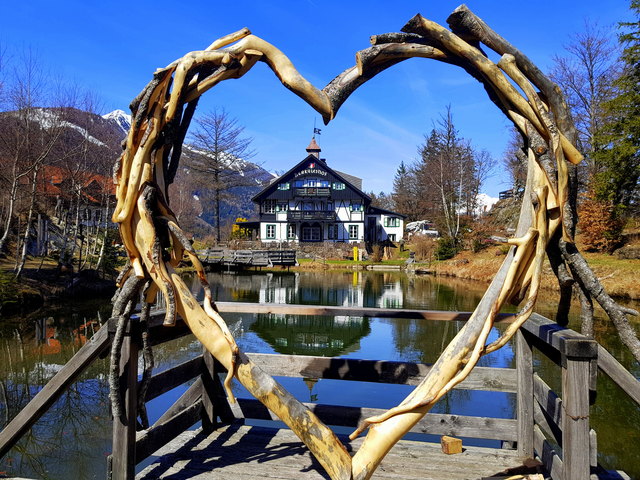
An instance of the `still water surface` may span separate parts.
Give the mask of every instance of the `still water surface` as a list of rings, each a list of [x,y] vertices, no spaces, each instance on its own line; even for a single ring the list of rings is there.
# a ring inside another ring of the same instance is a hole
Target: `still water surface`
[[[433,363],[461,326],[461,322],[434,322],[421,320],[344,317],[224,314],[243,351],[254,352],[329,356]],[[221,301],[264,302],[473,311],[485,288],[474,283],[384,272],[253,273],[209,274],[215,297]],[[108,360],[98,360],[36,425],[17,447],[0,461],[0,475],[50,479],[105,479],[106,457],[111,448],[107,374]],[[109,315],[110,302],[76,302],[71,305],[36,312],[25,319],[10,319],[0,322],[0,427],[5,425],[78,349]],[[601,463],[626,470],[634,478],[640,478],[640,409],[605,378],[599,378],[597,403],[592,407],[592,422],[597,431]],[[279,378],[284,387],[303,401],[384,408],[395,406],[409,393],[411,387],[397,386],[386,388],[375,384],[303,379]],[[514,416],[515,396],[507,393],[455,390],[440,401],[432,412],[510,418]],[[201,345],[189,336],[155,348],[156,371],[161,371],[201,353]],[[599,317],[596,323],[596,337],[639,378],[640,369],[616,339],[613,329]],[[479,364],[486,366],[514,367],[513,347],[509,345],[483,358]],[[150,421],[154,421],[187,387],[180,387],[148,404]],[[539,357],[536,368],[552,387],[559,388],[559,369]],[[497,442],[464,439],[465,443],[497,446]],[[541,304],[537,310],[549,316],[553,314],[553,306]],[[241,386],[235,385],[236,394],[246,394]],[[494,329],[489,340],[496,339],[500,332]],[[193,290],[198,291],[198,282],[193,279]]]

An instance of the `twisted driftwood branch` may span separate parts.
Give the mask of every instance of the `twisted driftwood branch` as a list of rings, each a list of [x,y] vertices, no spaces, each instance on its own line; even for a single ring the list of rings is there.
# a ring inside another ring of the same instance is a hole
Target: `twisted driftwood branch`
[[[554,269],[564,285],[563,302],[568,298],[572,281],[567,270],[580,283],[585,283],[580,256],[572,250],[574,215],[568,194],[569,162],[577,163],[583,158],[573,144],[576,133],[559,89],[526,58],[462,5],[449,19],[453,33],[417,14],[400,32],[372,36],[372,46],[356,54],[356,65],[336,77],[320,91],[299,74],[289,59],[278,49],[244,29],[213,42],[206,50],[191,52],[155,73],[152,80],[131,104],[133,122],[114,172],[118,202],[112,218],[117,223],[132,266],[123,274],[122,289],[114,304],[114,314],[124,327],[134,303],[133,299],[147,279],[153,282],[143,296],[149,304],[160,290],[167,304],[165,325],[172,326],[179,314],[200,341],[229,372],[225,384],[231,402],[230,380],[233,376],[289,426],[310,449],[333,479],[368,479],[389,449],[446,393],[469,374],[481,356],[502,347],[533,312],[539,289],[542,264],[547,251]],[[483,84],[491,100],[510,118],[527,141],[528,176],[519,222],[509,253],[467,324],[461,329],[420,384],[399,406],[363,422],[351,437],[369,429],[361,448],[352,458],[337,437],[319,419],[247,358],[239,349],[216,307],[200,262],[170,208],[167,188],[176,175],[183,141],[201,95],[221,81],[245,75],[258,60],[266,63],[286,87],[305,101],[329,122],[353,91],[380,72],[410,57],[431,58],[461,67]],[[185,254],[192,260],[206,296],[202,306],[198,303],[174,269]],[[494,343],[486,344],[494,320],[505,302],[519,303],[524,301],[515,321]],[[498,64],[491,62],[480,48],[481,42],[504,56]],[[119,415],[117,381],[111,380],[114,414]],[[114,341],[111,378],[116,370],[118,341]]]

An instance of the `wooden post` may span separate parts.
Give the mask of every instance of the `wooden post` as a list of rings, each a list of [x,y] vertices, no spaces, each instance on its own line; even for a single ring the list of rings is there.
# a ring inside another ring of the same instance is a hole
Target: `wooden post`
[[[135,452],[137,413],[137,372],[139,345],[133,334],[137,332],[137,323],[132,319],[129,325],[129,330],[123,341],[120,365],[120,388],[122,393],[123,415],[119,418],[113,418],[113,430],[111,470],[111,480],[133,480],[135,476],[136,457]]]
[[[533,381],[533,366],[532,349],[521,329],[516,333],[516,364],[517,386],[517,411],[518,439],[517,443],[518,455],[522,458],[533,458],[534,452],[534,404]]]
[[[589,402],[590,358],[563,356],[562,381],[563,400],[562,421],[563,437],[562,441],[563,459],[563,480],[582,480],[590,477],[590,441]]]
[[[235,419],[225,394],[216,370],[216,366],[217,362],[211,353],[205,349],[203,353],[204,362],[202,375],[201,376],[203,385],[202,390],[202,399],[203,403],[202,414],[202,428],[204,432],[210,432],[214,430],[217,424],[217,417],[219,416],[223,422],[227,423]]]

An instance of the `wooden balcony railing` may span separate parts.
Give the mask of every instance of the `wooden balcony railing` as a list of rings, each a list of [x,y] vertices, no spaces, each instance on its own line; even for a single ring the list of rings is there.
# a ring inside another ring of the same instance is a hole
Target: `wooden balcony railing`
[[[336,213],[332,211],[316,210],[310,211],[289,211],[287,215],[287,220],[290,221],[316,220],[317,221],[336,221]]]
[[[303,188],[294,188],[294,196],[321,197],[330,197],[330,188],[326,187],[305,187]]]

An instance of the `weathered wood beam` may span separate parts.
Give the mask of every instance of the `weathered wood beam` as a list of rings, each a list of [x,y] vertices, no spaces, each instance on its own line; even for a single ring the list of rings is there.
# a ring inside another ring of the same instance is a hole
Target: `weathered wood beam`
[[[156,374],[151,377],[149,383],[145,399],[145,401],[149,401],[167,392],[193,378],[200,374],[204,365],[202,355],[194,358]]]
[[[363,360],[359,359],[287,355],[247,353],[248,357],[257,365],[272,376],[305,377],[383,383],[415,385],[419,384],[433,367],[429,365],[407,362]],[[459,389],[493,391],[512,393],[517,393],[516,369],[484,367],[476,367],[470,375],[454,388]]]
[[[444,414],[433,414],[429,413],[412,427],[408,432],[426,434],[460,436],[476,438],[512,441],[518,440],[516,419],[505,419]],[[355,427],[364,419],[382,414],[385,410],[376,408],[351,407],[310,403],[304,403],[305,407],[310,409],[320,420],[329,425],[348,427]],[[255,399],[237,399],[245,418],[249,419],[272,420],[280,419]]]
[[[32,427],[66,390],[86,369],[92,362],[108,349],[111,342],[107,328],[102,328],[86,343],[76,353],[33,398],[8,424],[0,433],[0,459],[4,456],[18,441],[25,432]]]

